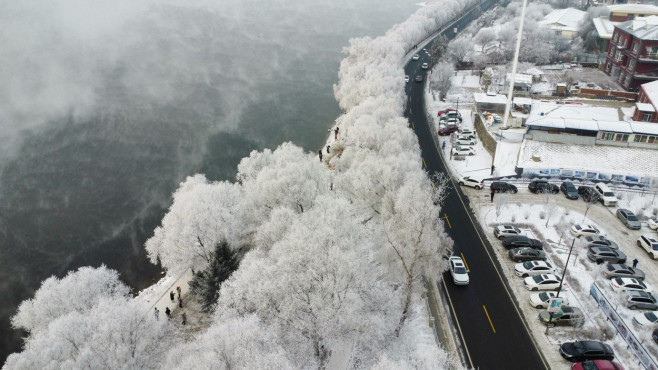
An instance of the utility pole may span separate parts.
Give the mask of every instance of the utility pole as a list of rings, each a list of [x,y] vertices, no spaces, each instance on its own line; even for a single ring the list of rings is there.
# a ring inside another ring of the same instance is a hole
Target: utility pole
[[[572,254],[573,248],[576,240],[575,236],[572,242],[568,256],[568,257],[564,266],[564,270],[560,281],[560,284],[557,291],[556,298],[558,298],[562,288],[565,276],[567,271],[568,263]],[[549,314],[549,321],[547,324],[545,335],[548,335],[552,320],[553,316],[553,315],[550,311]]]
[[[513,62],[510,82],[506,105],[503,120],[502,127],[507,129],[508,118],[510,110],[511,103],[513,95],[513,91],[516,71],[517,67],[523,28],[526,8],[527,4],[527,0],[524,0],[523,3],[520,22],[519,27],[519,31],[517,37],[516,43],[515,54]]]

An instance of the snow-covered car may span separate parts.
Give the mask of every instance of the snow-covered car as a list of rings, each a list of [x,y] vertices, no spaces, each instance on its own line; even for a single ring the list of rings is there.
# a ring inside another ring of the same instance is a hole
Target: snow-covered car
[[[469,176],[459,176],[458,179],[458,184],[461,186],[467,186],[472,187],[478,190],[483,188],[484,184],[482,180],[480,179],[473,178]]]
[[[513,261],[518,262],[524,261],[539,260],[546,260],[546,253],[542,250],[536,249],[528,247],[522,247],[516,248],[511,249],[508,253],[509,258]]]
[[[454,124],[452,125],[440,125],[438,133],[441,136],[449,135],[450,134],[458,131],[459,127],[459,126]]]
[[[524,235],[525,233],[518,228],[514,226],[510,225],[498,225],[494,230],[494,236],[499,239],[502,239],[506,237],[520,235]]]
[[[475,150],[473,147],[469,146],[461,146],[457,147],[453,147],[451,151],[452,155],[460,155],[464,156],[468,155],[470,156],[475,154]]]
[[[414,61],[419,60],[419,54],[414,54],[412,58]]]
[[[410,78],[407,74],[405,77],[405,83],[408,83],[410,80]]]
[[[468,138],[475,138],[475,132],[467,128],[463,128],[458,131],[460,136]]]
[[[592,235],[599,235],[600,231],[595,227],[591,225],[587,224],[576,224],[578,225],[573,225],[570,230],[572,235],[578,237]]]
[[[455,142],[455,144],[462,145],[475,145],[475,143],[476,143],[474,139],[458,138]]]
[[[443,115],[446,115],[452,112],[454,115],[458,114],[460,115],[458,111],[454,108],[449,108],[442,110],[438,111],[437,116],[440,117]]]
[[[541,322],[549,327],[557,326],[558,325],[565,326],[569,326],[580,327],[584,324],[585,320],[585,316],[581,309],[577,307],[567,306],[563,305],[560,312],[554,313],[550,313],[546,310],[540,312],[539,317]]]
[[[542,292],[540,293],[536,293],[530,294],[529,299],[530,305],[535,308],[542,309],[547,308],[549,303],[550,299],[558,297],[556,292]],[[562,296],[561,296],[563,304],[568,306],[568,299]]]
[[[637,240],[637,245],[643,249],[654,259],[658,259],[658,238],[647,234],[648,235],[641,235]]]
[[[652,218],[648,220],[648,225],[650,229],[654,230],[658,230],[658,218]]]
[[[459,285],[469,285],[469,277],[467,269],[461,257],[457,256],[452,256],[449,258],[450,266],[450,272],[453,279],[454,284]]]
[[[459,133],[457,136],[457,140],[472,140],[474,144],[475,142],[475,137],[472,135],[465,134]]]
[[[421,68],[426,70],[427,69],[429,68],[429,64],[426,62],[422,64]]]
[[[612,289],[616,292],[628,291],[632,290],[643,291],[653,293],[654,291],[652,286],[644,282],[634,278],[620,277],[610,279],[610,285]]]
[[[527,261],[522,263],[517,263],[514,268],[515,273],[517,276],[524,277],[539,275],[544,274],[554,274],[555,270],[553,266],[549,263],[544,261]]]
[[[552,274],[544,274],[524,278],[524,284],[525,288],[531,291],[546,290],[557,290],[560,285],[560,279],[556,276]]]
[[[647,311],[649,312],[645,312],[637,314],[633,316],[633,322],[639,325],[640,326],[654,326],[658,325],[658,311]]]
[[[604,246],[609,247],[613,249],[619,249],[619,247],[617,243],[611,240],[604,236],[597,235],[593,235],[591,236],[586,236],[585,239],[585,244],[586,242],[588,247],[591,246]]]

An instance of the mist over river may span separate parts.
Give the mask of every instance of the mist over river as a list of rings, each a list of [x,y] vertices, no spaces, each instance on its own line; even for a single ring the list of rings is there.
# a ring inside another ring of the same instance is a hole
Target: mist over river
[[[186,176],[202,171],[210,180],[234,179],[237,162],[251,151],[274,147],[289,140],[311,152],[321,147],[335,118],[341,113],[332,93],[344,47],[352,37],[378,36],[413,13],[420,6],[413,0],[290,0],[270,1],[248,0],[195,1],[84,1],[8,0],[0,3],[0,178],[0,310],[0,357],[3,363],[9,353],[21,350],[20,333],[11,329],[9,321],[20,302],[31,297],[42,281],[53,274],[59,277],[80,266],[105,264],[121,273],[121,278],[137,292],[161,277],[161,270],[146,260],[143,245],[170,205],[171,194]]]

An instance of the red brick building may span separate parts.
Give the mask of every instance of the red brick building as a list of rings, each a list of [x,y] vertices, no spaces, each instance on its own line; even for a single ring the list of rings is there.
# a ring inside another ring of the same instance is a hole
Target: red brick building
[[[654,122],[658,123],[658,115],[656,112],[656,108],[658,105],[658,81],[651,82],[641,85],[637,100],[635,112],[633,113],[632,120],[635,121]]]
[[[658,16],[649,16],[621,23],[615,26],[607,51],[607,57],[603,72],[613,77],[622,88],[628,91],[637,91],[641,85],[658,79]]]

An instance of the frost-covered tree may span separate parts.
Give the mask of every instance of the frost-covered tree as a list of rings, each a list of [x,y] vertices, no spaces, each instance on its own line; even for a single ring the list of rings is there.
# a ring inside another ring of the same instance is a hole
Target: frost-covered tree
[[[430,57],[433,65],[438,63],[444,56],[445,51],[448,46],[448,40],[446,36],[441,34],[434,39],[431,45],[430,52]]]
[[[431,85],[433,90],[440,92],[439,97],[441,100],[445,98],[451,86],[451,79],[454,75],[455,70],[453,64],[445,62],[441,62],[432,68],[432,83]]]
[[[242,196],[241,190],[239,185],[226,182],[210,182],[202,175],[195,175],[187,178],[173,195],[173,202],[163,219],[161,226],[155,229],[154,234],[145,244],[149,258],[154,263],[161,262],[163,267],[170,271],[181,271],[199,263],[206,264],[210,262],[215,245],[225,239],[229,244],[235,247],[241,246],[243,242],[243,221],[241,216]]]
[[[239,266],[239,261],[236,254],[226,241],[221,241],[216,247],[208,267],[204,270],[196,272],[189,284],[190,290],[197,298],[202,307],[205,312],[212,312],[218,298],[221,285]]]
[[[497,37],[496,31],[492,28],[481,28],[475,37],[475,41],[482,46],[482,50],[483,52],[485,46],[496,39]]]
[[[474,51],[474,43],[472,37],[469,35],[463,35],[454,39],[449,43],[448,48],[448,54],[454,62],[460,65],[471,61]]]

